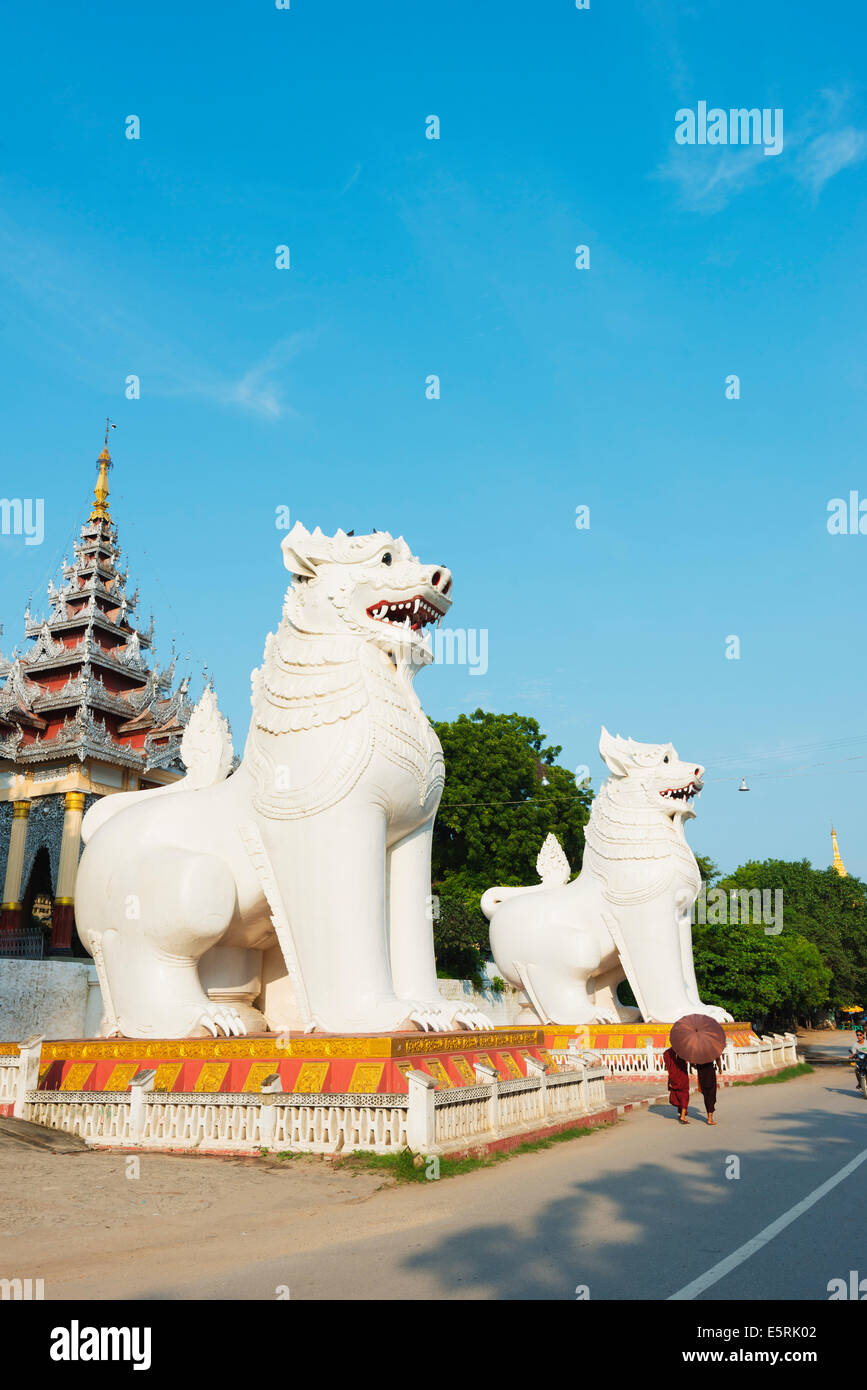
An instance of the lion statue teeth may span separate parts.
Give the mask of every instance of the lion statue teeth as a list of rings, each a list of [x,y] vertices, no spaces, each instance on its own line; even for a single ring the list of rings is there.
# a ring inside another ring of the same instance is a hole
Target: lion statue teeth
[[[421,564],[403,540],[384,533],[328,536],[296,524],[281,543],[285,565],[292,575],[278,631],[267,636],[262,666],[252,676],[252,717],[243,759],[233,774],[229,730],[208,690],[193,716],[184,752],[189,774],[169,787],[105,798],[87,812],[76,896],[78,935],[97,963],[105,1006],[103,1032],[135,1038],[237,1035],[250,1031],[297,1029],[349,1032],[491,1026],[480,1011],[444,1001],[438,990],[429,907],[431,833],[444,782],[443,751],[414,691],[414,676],[433,659],[424,630],[449,612],[452,578],[445,566]],[[265,981],[273,1006],[266,1015],[253,1005]]]
[[[700,887],[699,868],[684,835],[684,821],[694,817],[691,801],[700,793],[704,768],[681,761],[672,745],[648,745],[610,735],[603,726],[599,750],[611,774],[595,798],[585,833],[586,848],[581,874],[568,883],[569,865],[556,838],[550,835],[541,849],[537,869],[543,882],[530,888],[493,887],[483,895],[480,906],[490,921],[491,948],[502,977],[525,994],[526,1006],[522,1021],[578,1025],[633,1020],[671,1022],[688,1013],[705,1013],[720,1021],[732,1021],[728,1012],[700,1001],[692,954],[691,911]],[[640,1007],[636,1011],[620,1004],[615,991],[626,978]]]

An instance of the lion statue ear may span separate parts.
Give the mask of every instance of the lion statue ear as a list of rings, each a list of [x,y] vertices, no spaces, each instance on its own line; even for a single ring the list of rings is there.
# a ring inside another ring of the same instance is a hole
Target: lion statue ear
[[[311,535],[300,522],[296,522],[281,543],[281,547],[285,566],[292,574],[308,578],[315,578],[315,565],[310,554]]]
[[[602,726],[599,747],[599,752],[610,771],[616,776],[622,777],[627,775],[632,764],[631,751],[632,740],[624,740],[621,736],[612,737],[604,726]]]

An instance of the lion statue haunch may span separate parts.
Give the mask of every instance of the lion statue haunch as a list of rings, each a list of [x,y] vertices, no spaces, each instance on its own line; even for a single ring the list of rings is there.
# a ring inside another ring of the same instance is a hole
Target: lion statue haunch
[[[569,883],[569,864],[553,835],[544,844],[537,865],[543,883],[529,888],[494,887],[485,893],[480,904],[490,923],[491,946],[500,974],[527,997],[526,1019],[569,1024],[635,1020],[671,1022],[688,1013],[705,1013],[720,1021],[731,1021],[729,1013],[700,1001],[694,969],[690,917],[701,884],[697,863],[684,835],[684,821],[694,817],[691,800],[701,789],[704,768],[681,761],[672,745],[648,745],[610,736],[603,726],[599,750],[611,774],[595,798],[585,833],[586,846],[581,874]],[[615,991],[623,979],[629,980],[639,1011],[620,1005]]]
[[[431,832],[445,777],[441,746],[414,693],[413,677],[432,657],[424,631],[450,608],[451,574],[442,566],[422,565],[402,539],[384,533],[326,536],[296,524],[282,543],[285,564],[292,574],[279,629],[267,637],[263,666],[252,674],[252,718],[243,760],[231,776],[232,742],[210,691],[192,716],[182,751],[189,775],[171,787],[104,798],[88,812],[75,897],[79,936],[96,961],[105,1003],[103,1031],[137,1038],[237,1034],[256,1028],[356,1031],[491,1026],[479,1010],[446,1002],[438,991],[430,907]],[[280,1003],[267,1017],[252,1007],[265,975]]]

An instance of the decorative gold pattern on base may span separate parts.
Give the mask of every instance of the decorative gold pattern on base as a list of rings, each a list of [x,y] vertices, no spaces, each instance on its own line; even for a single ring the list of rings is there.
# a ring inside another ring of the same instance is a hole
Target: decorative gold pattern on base
[[[544,1042],[543,1030],[536,1028],[504,1029],[487,1032],[467,1031],[452,1034],[446,1033],[395,1036],[392,1040],[393,1046],[392,1056],[411,1056],[456,1051],[475,1051],[481,1048],[492,1048],[539,1045]]]
[[[476,1085],[475,1071],[467,1059],[461,1056],[452,1059],[452,1063],[465,1085]]]
[[[60,1087],[64,1091],[81,1091],[93,1070],[93,1063],[77,1063],[71,1066],[66,1074]]]
[[[376,1092],[381,1080],[385,1065],[379,1064],[362,1064],[355,1065],[348,1089],[348,1093],[371,1093]]]
[[[303,1063],[301,1067],[293,1089],[293,1093],[301,1093],[310,1094],[320,1092],[324,1089],[329,1063],[324,1062],[320,1063]]]
[[[250,1068],[241,1091],[246,1092],[260,1093],[262,1083],[266,1076],[273,1074],[274,1070],[274,1064],[267,1062],[256,1062]]]
[[[124,1039],[54,1040],[43,1044],[42,1055],[52,1060],[200,1060],[227,1060],[345,1057],[386,1058],[421,1056],[446,1052],[517,1046],[537,1046],[544,1042],[544,1031],[538,1028],[506,1028],[487,1032],[461,1031],[455,1033],[374,1035],[283,1034],[266,1037],[223,1039]],[[574,1036],[574,1030],[564,1030],[564,1038]]]
[[[211,1093],[218,1092],[228,1071],[228,1062],[224,1063],[210,1062],[203,1066],[194,1084],[194,1091]]]
[[[169,1092],[173,1090],[178,1077],[182,1069],[182,1063],[162,1063],[157,1066],[154,1084],[154,1092]]]
[[[127,1091],[132,1078],[140,1068],[136,1062],[130,1063],[121,1063],[114,1066],[102,1089],[106,1091]]]

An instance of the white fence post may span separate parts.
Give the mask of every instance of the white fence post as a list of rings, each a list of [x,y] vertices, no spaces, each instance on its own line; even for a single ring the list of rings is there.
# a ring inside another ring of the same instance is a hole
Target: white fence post
[[[41,1050],[44,1035],[34,1035],[19,1045],[19,1063],[15,1101],[13,1107],[13,1117],[26,1118],[26,1094],[28,1090],[35,1090],[38,1085]]]
[[[585,1113],[589,1113],[590,1109],[589,1082],[586,1065],[582,1065],[580,1082],[581,1102],[581,1108]]]
[[[414,1069],[407,1072],[408,1089],[409,1099],[408,1103],[406,1135],[408,1148],[415,1153],[427,1153],[435,1150],[435,1079],[426,1073]]]
[[[265,1077],[260,1086],[259,1138],[261,1147],[270,1149],[273,1145],[276,1127],[275,1093],[282,1093],[283,1088],[279,1073],[275,1072]]]
[[[544,1120],[548,1118],[548,1100],[546,1076],[548,1067],[541,1060],[528,1055],[526,1059],[527,1073],[528,1077],[537,1077],[539,1084],[539,1117]]]
[[[490,1086],[490,1098],[488,1102],[488,1129],[491,1134],[497,1134],[499,1127],[499,1073],[495,1068],[487,1064],[476,1061],[473,1065],[477,1084],[484,1084]]]
[[[145,1069],[138,1072],[130,1081],[130,1140],[137,1143],[143,1138],[146,1125],[146,1107],[145,1094],[153,1092],[156,1073],[155,1069]]]

